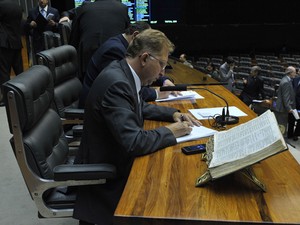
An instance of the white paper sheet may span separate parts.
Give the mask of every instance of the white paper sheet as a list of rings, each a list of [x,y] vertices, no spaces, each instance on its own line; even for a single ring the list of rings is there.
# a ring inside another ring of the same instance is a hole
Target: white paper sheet
[[[175,96],[171,94],[170,94],[168,98],[163,99],[159,99],[155,100],[158,102],[167,101],[179,100],[194,99],[204,99],[204,97],[200,95],[196,92],[191,90],[187,91],[180,91],[181,95]]]
[[[222,113],[222,109],[225,107],[214,107],[216,108],[211,108],[193,109],[189,109],[189,110],[196,119],[201,120],[208,119],[209,117],[213,118],[216,115],[221,115]],[[229,113],[231,116],[235,116],[239,117],[243,116],[247,116],[248,115],[236,107],[234,106],[229,106]]]
[[[199,126],[201,127],[194,126],[192,132],[188,135],[180,137],[176,139],[178,144],[179,143],[194,140],[206,137],[208,137],[218,132],[218,131],[208,128],[204,126]]]

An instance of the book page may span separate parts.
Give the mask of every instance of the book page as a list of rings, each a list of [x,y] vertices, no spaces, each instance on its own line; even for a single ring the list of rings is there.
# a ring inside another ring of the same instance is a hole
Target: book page
[[[256,118],[246,123],[231,129],[230,130],[217,133],[214,136],[214,150],[212,159],[210,163],[209,168],[216,167],[225,163],[234,161],[245,157],[252,154],[260,151],[266,147],[276,142],[277,140],[282,138],[276,119],[273,113],[269,109],[268,111]]]

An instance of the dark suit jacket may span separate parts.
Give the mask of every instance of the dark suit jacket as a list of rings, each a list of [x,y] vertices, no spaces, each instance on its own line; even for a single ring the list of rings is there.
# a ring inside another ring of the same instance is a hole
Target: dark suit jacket
[[[95,81],[90,91],[85,109],[84,128],[79,154],[76,158],[76,162],[93,163],[110,163],[116,166],[118,175],[117,179],[108,182],[104,185],[95,185],[88,187],[80,187],[77,197],[74,213],[74,217],[91,223],[102,224],[112,224],[113,214],[127,180],[133,161],[135,157],[151,153],[163,148],[176,144],[176,140],[173,134],[168,128],[164,127],[157,128],[153,130],[143,130],[143,119],[151,119],[158,120],[173,121],[173,114],[177,111],[176,109],[149,104],[141,100],[139,105],[134,78],[128,65],[125,59],[119,61],[114,61],[107,67],[102,72]]]
[[[38,6],[29,11],[27,19],[25,25],[25,29],[27,33],[28,34],[32,36],[34,49],[36,53],[42,50],[44,50],[43,45],[43,32],[46,31],[58,32],[58,30],[57,25],[52,27],[52,26],[47,25],[43,26],[38,26],[35,28],[31,28],[30,25],[31,21],[36,21],[39,14],[40,14]],[[55,16],[51,19],[57,23],[58,23],[60,18],[58,10],[52,7],[48,6],[47,12],[47,16],[50,12],[51,13]]]
[[[259,95],[260,93],[263,99],[265,98],[264,89],[264,83],[262,79],[258,76],[257,75],[255,79],[254,77],[249,75],[247,79],[247,83],[244,86],[244,88],[240,96],[241,100],[245,102],[248,105],[250,105],[254,99],[259,99]]]
[[[22,48],[21,37],[21,28],[22,14],[22,10],[20,6],[14,3],[10,0],[1,0],[0,3],[0,47],[12,49],[20,49]]]
[[[130,21],[128,15],[128,11],[127,7],[123,4],[115,0],[98,0],[93,3],[87,4],[83,6],[78,8],[77,15],[75,19],[72,23],[72,31],[70,37],[70,44],[74,46],[78,50],[79,64],[79,78],[83,80],[83,77],[87,66],[93,54],[99,47],[103,43],[109,38],[124,32],[128,26]]]
[[[300,78],[299,76],[293,79],[293,84],[295,95],[296,109],[300,110]]]

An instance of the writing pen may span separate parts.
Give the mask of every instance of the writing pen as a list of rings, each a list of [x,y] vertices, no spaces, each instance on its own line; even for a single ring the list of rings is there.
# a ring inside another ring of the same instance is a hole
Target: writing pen
[[[185,121],[184,120],[184,117],[182,113],[180,117],[181,122]]]

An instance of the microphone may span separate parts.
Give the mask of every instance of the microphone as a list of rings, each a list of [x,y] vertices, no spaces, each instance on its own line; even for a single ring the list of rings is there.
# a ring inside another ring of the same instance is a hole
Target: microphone
[[[226,99],[219,95],[206,88],[200,87],[187,87],[190,85],[186,84],[177,84],[179,85],[171,86],[164,86],[160,87],[160,91],[185,91],[188,89],[198,89],[205,90],[216,96],[220,98],[225,102],[226,106],[226,114],[225,111],[225,106],[222,110],[222,115],[216,117],[216,122],[221,125],[223,126],[227,124],[235,124],[239,122],[239,117],[229,115],[229,106],[227,101],[226,100]],[[219,83],[213,83],[216,84],[221,84]]]

